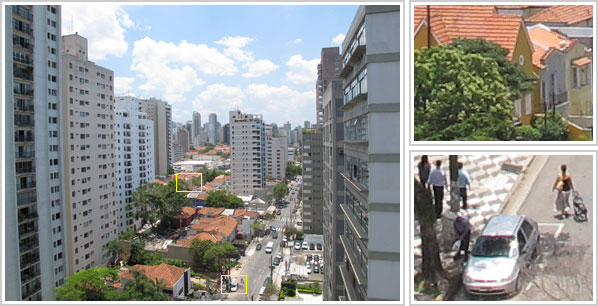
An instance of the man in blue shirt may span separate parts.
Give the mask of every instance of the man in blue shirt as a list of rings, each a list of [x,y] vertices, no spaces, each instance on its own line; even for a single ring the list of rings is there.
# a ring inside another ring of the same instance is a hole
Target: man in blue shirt
[[[453,222],[454,231],[457,237],[455,241],[460,240],[460,247],[458,252],[455,256],[455,258],[461,257],[462,250],[466,259],[467,259],[468,255],[469,245],[471,230],[471,226],[469,222],[468,217],[464,216],[457,216]]]
[[[437,167],[433,170],[432,170],[428,178],[427,183],[428,185],[432,185],[434,194],[435,201],[436,215],[437,219],[441,218],[443,201],[444,192],[444,188],[447,187],[447,181],[445,173],[440,167],[441,165],[441,160],[437,160],[435,163]]]
[[[458,162],[458,186],[460,190],[460,194],[463,201],[463,209],[467,209],[467,188],[470,187],[471,179],[470,175],[467,170],[463,169],[463,164],[462,162]]]

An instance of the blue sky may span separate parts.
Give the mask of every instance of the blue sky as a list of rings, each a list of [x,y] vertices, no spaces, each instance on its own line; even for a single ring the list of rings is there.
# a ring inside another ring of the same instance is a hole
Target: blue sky
[[[173,120],[182,123],[190,119],[193,111],[200,111],[204,123],[211,112],[217,113],[220,123],[228,123],[228,111],[238,107],[244,112],[263,114],[266,121],[280,124],[289,121],[294,125],[303,125],[304,120],[315,121],[315,93],[316,69],[322,47],[340,46],[357,10],[357,6],[341,5],[334,6],[268,5],[241,6],[235,5],[214,6],[206,5],[135,5],[121,6],[109,4],[62,5],[62,35],[77,32],[88,39],[90,60],[115,72],[115,95],[130,94],[139,97],[156,97],[167,101],[173,105]]]

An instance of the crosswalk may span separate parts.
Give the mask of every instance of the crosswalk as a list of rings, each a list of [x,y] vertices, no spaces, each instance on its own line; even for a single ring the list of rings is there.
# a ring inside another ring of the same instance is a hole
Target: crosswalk
[[[292,223],[293,219],[290,217],[278,217],[274,220],[281,221],[282,221],[286,223],[289,222],[287,223]]]

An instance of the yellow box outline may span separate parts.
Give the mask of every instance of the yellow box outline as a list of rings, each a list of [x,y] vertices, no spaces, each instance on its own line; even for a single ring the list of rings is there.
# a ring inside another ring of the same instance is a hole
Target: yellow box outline
[[[176,173],[175,176],[175,191],[178,192],[203,192],[203,174],[201,173]],[[201,186],[200,187],[200,191],[178,191],[178,174],[195,174],[195,175],[199,174],[200,176],[200,182]]]
[[[221,275],[221,280],[220,278],[221,286],[221,294],[248,294],[247,290],[248,284],[247,279],[247,275]],[[245,289],[246,289],[244,293],[240,292],[230,293],[224,293],[222,289],[222,277],[224,276],[232,276],[230,277],[239,276],[244,276],[245,278]]]

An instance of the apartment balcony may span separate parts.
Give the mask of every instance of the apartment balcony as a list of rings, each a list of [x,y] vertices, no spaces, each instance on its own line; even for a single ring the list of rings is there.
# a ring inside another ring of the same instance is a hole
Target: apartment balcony
[[[27,254],[21,257],[20,265],[20,269],[23,270],[24,270],[33,266],[38,263],[39,263],[40,259],[40,258],[39,254],[35,253],[37,254]]]
[[[19,245],[19,249],[21,254],[37,248],[39,247],[39,245],[37,241],[29,241],[31,242],[21,243]]]
[[[26,300],[29,297],[35,294],[41,290],[41,285],[38,283],[37,283],[33,286],[29,287],[29,288],[22,291],[22,300]]]
[[[29,67],[31,67],[33,66],[33,62],[32,60],[28,58],[24,58],[16,56],[13,55],[13,60],[18,63],[21,64],[25,65]]]
[[[38,232],[38,226],[36,225],[32,225],[34,226],[23,226],[23,228],[19,228],[18,232],[21,239],[23,239],[32,235]]]
[[[13,75],[16,78],[28,81],[33,81],[33,75],[32,71],[27,72],[25,71],[15,71]]]
[[[361,264],[357,259],[355,254],[353,248],[346,237],[347,236],[341,235],[339,237],[344,250],[345,254],[348,259],[348,267],[350,267],[354,273],[355,280],[358,286],[363,286],[367,285],[367,278],[365,274],[361,268]]]
[[[344,287],[347,294],[344,298],[345,301],[355,301],[359,300],[353,286],[350,286],[353,282],[349,272],[344,265],[345,264],[340,264],[338,267],[340,271],[341,276],[343,283],[343,287]],[[340,298],[339,296],[339,300],[341,300]]]
[[[13,14],[15,14],[24,18],[30,21],[33,21],[33,16],[29,11],[22,7],[18,6],[14,5],[16,6],[13,6],[13,11],[12,9]]]
[[[341,110],[346,111],[355,105],[359,103],[367,100],[367,92],[359,92],[361,93],[355,95],[348,99],[345,99],[344,103],[346,103],[340,107]]]
[[[27,112],[34,112],[34,106],[32,101],[26,101],[30,103],[19,103],[15,102],[14,106],[14,110],[16,111]]]
[[[29,166],[31,167],[26,167],[16,168],[16,174],[19,175],[27,174],[31,174],[35,173],[35,167],[33,166]]]
[[[38,218],[38,214],[36,213],[30,213],[26,214],[22,213],[20,214],[18,214],[18,220],[19,224],[24,223],[28,221],[33,221],[37,219]]]
[[[340,207],[344,214],[347,221],[353,231],[359,239],[364,240],[368,240],[368,227],[360,222],[357,216],[357,212],[353,209],[351,205],[345,204],[341,204]]]
[[[15,154],[15,158],[18,159],[30,159],[35,157],[35,151],[27,151],[23,152],[16,152]],[[28,142],[33,142],[33,140],[29,140]],[[18,142],[20,141],[16,141],[14,142]],[[21,142],[23,142],[22,140]]]
[[[366,51],[366,47],[365,44],[363,45],[352,46],[352,47],[345,56],[343,68],[341,70],[339,76],[342,78],[346,77],[353,69],[355,64],[357,64],[362,58]]]

